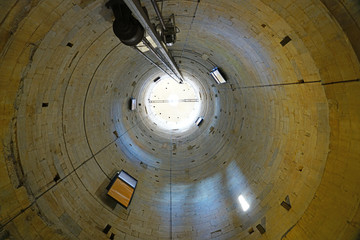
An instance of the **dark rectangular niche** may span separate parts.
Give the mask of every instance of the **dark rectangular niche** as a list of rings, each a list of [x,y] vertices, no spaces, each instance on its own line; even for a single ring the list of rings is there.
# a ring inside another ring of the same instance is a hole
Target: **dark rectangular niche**
[[[281,206],[284,207],[288,212],[291,208],[291,206],[289,196],[286,196],[285,201],[282,201]]]
[[[42,107],[48,107],[48,103],[42,103]]]
[[[286,36],[280,43],[283,47],[292,40],[289,36]]]
[[[119,136],[116,130],[115,132],[114,130],[113,134],[114,134],[116,138],[119,138]]]
[[[283,207],[288,211],[291,209],[291,205],[290,205],[284,201],[282,201],[281,206]]]
[[[107,234],[110,230],[111,229],[111,225],[107,224],[105,228],[103,229],[103,233]]]
[[[54,178],[54,180],[56,183],[59,179],[60,181],[60,177],[58,173],[57,173]]]
[[[260,224],[259,223],[256,227],[261,234],[264,234],[266,231],[264,227]]]
[[[110,239],[113,240],[114,240],[115,234],[113,233],[111,233]]]
[[[66,46],[71,47],[74,45],[70,42],[68,42]]]

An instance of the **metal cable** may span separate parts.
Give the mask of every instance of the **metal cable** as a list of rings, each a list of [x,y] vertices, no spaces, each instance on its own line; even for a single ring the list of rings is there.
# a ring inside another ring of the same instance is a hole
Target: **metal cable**
[[[145,38],[143,40],[144,45],[158,58],[158,60],[162,62],[167,68],[169,70],[179,79],[175,81],[179,81],[177,82],[182,83],[182,79],[179,78],[171,67],[171,66],[168,65],[161,55],[157,52],[156,51],[152,46],[150,42]],[[175,78],[173,77],[172,77],[173,79]]]
[[[135,46],[133,48],[139,52],[137,53],[139,53],[152,64],[154,65],[160,70],[164,73],[166,74],[176,81],[177,81],[174,77],[162,68],[160,66],[147,56],[140,50]]]
[[[184,46],[181,54],[180,60],[182,59],[183,53],[187,45],[188,40],[189,38],[190,32],[192,28],[193,23],[195,19],[197,11],[200,1],[201,0],[198,0],[193,16],[190,26],[189,30],[188,31]]]
[[[162,26],[163,30],[163,32],[166,28],[162,15],[157,4],[156,0],[151,0],[151,2],[156,13]]]

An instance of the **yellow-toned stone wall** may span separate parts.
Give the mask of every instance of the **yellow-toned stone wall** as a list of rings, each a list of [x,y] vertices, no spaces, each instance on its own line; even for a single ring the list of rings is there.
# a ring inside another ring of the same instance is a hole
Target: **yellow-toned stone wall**
[[[3,1],[0,5],[0,58],[1,125],[0,164],[0,239],[109,239],[111,232],[119,239],[358,239],[360,235],[359,195],[360,191],[360,126],[359,3],[355,1],[304,0],[300,1],[219,1],[213,0],[189,1],[164,1],[164,17],[174,13],[180,30],[176,44],[170,49],[182,71],[195,74],[205,85],[211,118],[189,137],[182,139],[167,139],[142,124],[143,106],[133,113],[127,110],[128,98],[141,93],[144,81],[157,77],[158,71],[133,50],[121,44],[111,31],[112,12],[104,7],[104,1],[48,1]],[[107,198],[105,188],[116,171],[122,169],[130,173],[139,181],[129,209],[123,208]],[[207,73],[211,65],[210,60],[223,68],[229,80],[226,85],[214,86]],[[237,200],[239,194],[244,194],[252,206],[248,212],[243,213]],[[291,208],[288,212],[279,204],[290,196]],[[255,227],[260,223],[267,227],[263,236]],[[151,18],[155,16],[149,2],[144,1]],[[107,223],[113,226],[108,234],[101,232]],[[284,46],[279,43],[288,35],[292,40]]]

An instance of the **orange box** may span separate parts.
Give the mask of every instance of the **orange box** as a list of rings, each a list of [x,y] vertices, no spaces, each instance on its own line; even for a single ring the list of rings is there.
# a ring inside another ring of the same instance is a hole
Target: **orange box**
[[[134,192],[134,188],[133,188],[119,178],[116,178],[115,181],[109,190],[107,194],[116,200],[121,204],[127,208],[129,204],[131,199]]]

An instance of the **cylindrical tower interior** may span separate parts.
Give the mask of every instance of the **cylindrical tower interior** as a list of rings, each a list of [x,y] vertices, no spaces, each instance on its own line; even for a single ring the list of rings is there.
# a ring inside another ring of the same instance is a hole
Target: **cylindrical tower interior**
[[[113,13],[102,0],[26,0],[0,2],[1,100],[1,116],[0,199],[0,239],[285,239],[359,239],[360,235],[360,63],[360,5],[359,1],[303,0],[299,1],[243,0],[171,0],[157,1],[165,18],[174,13],[179,31],[176,43],[169,49],[185,79],[184,84],[179,84],[161,71],[132,48],[121,43],[112,30]],[[114,174],[123,169],[139,181],[130,205],[126,209],[107,196],[106,188]],[[220,67],[227,81],[217,85],[208,73],[216,66]],[[156,22],[156,14],[149,0],[142,0],[152,21]],[[136,111],[129,110],[130,98],[136,98]],[[204,119],[200,127],[194,123],[199,116]],[[248,209],[243,208],[240,198],[248,204]],[[108,232],[104,233],[106,225],[112,226]]]

